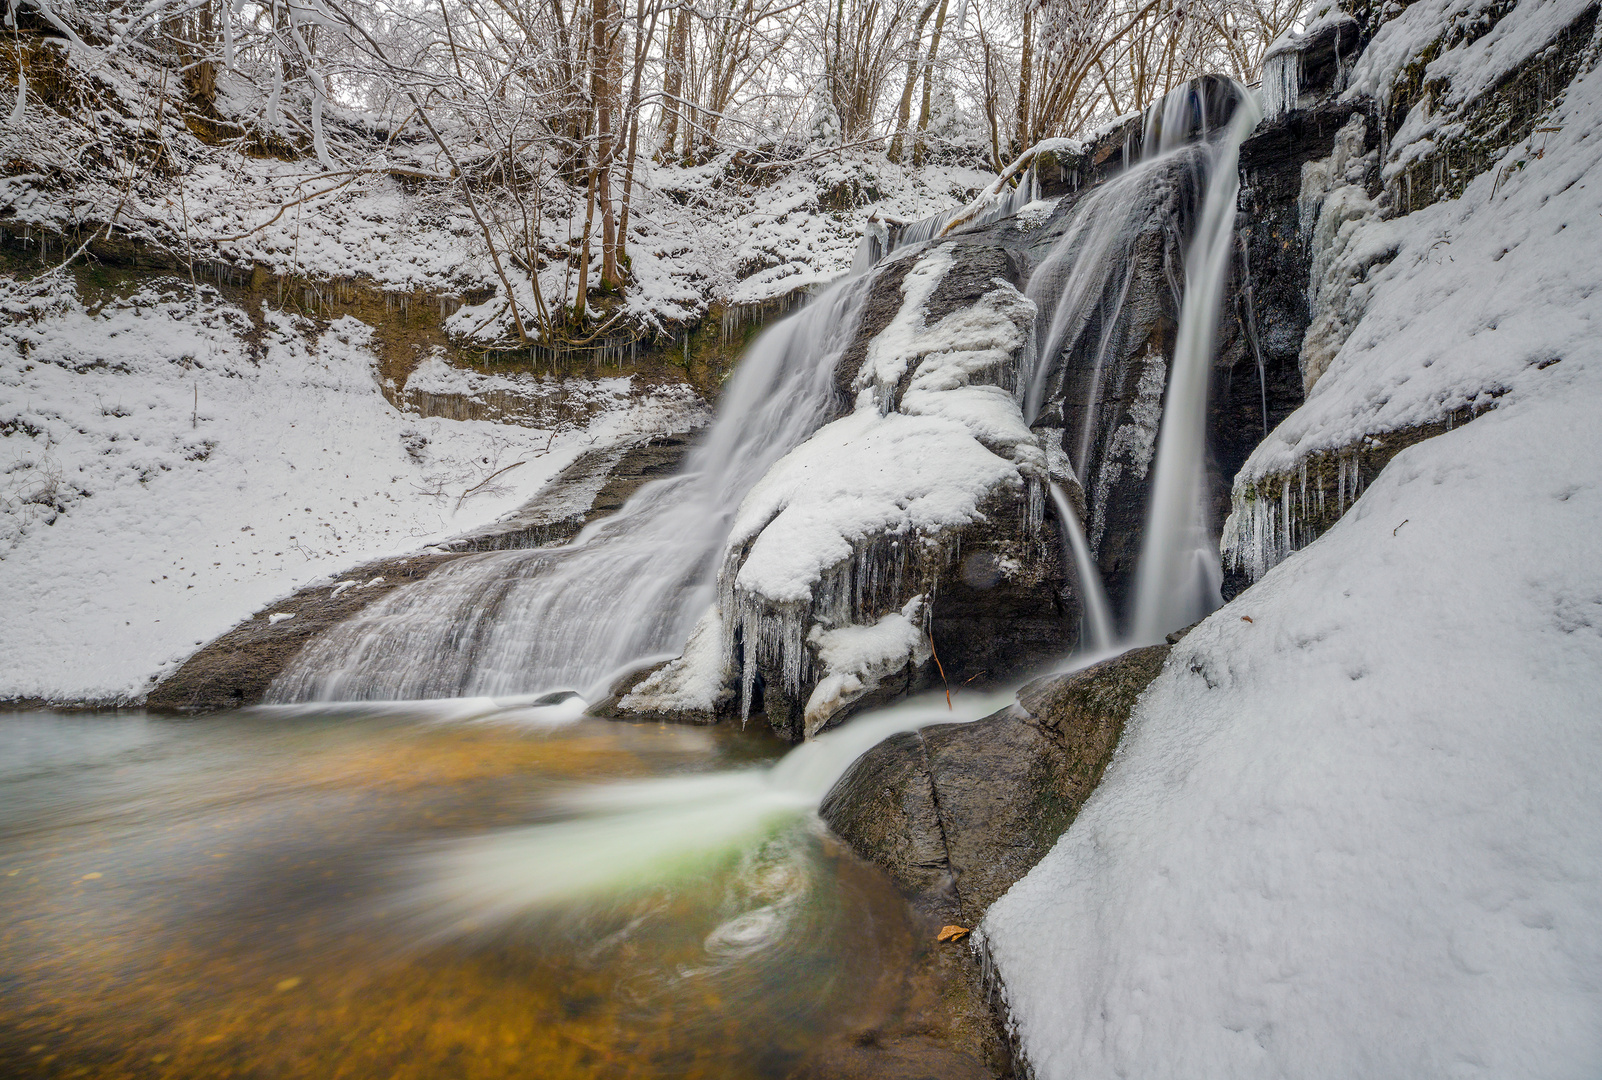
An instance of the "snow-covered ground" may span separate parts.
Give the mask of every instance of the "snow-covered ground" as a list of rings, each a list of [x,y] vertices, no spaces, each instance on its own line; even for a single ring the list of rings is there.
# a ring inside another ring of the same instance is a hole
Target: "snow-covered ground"
[[[188,283],[150,286],[126,301],[90,310],[66,289],[33,301],[14,287],[5,301],[0,340],[0,620],[0,697],[135,700],[194,649],[275,598],[373,558],[405,553],[493,520],[518,506],[583,450],[657,430],[684,430],[701,407],[688,388],[666,388],[633,397],[626,377],[572,387],[604,404],[586,426],[550,431],[484,422],[426,419],[396,411],[381,394],[366,325],[347,317],[321,330],[295,316],[263,310],[258,335],[248,314],[211,294],[197,301]]]
[[[1308,400],[1246,466],[1265,471],[1384,423],[1422,423],[1482,397],[1497,406],[1475,422],[1401,452],[1339,523],[1185,637],[1139,705],[1103,783],[1050,855],[991,909],[982,928],[1028,1057],[1040,1077],[1596,1077],[1602,1069],[1602,639],[1602,70],[1579,76],[1532,148],[1519,146],[1457,199],[1378,227],[1393,230],[1399,254],[1374,282],[1367,310]]]

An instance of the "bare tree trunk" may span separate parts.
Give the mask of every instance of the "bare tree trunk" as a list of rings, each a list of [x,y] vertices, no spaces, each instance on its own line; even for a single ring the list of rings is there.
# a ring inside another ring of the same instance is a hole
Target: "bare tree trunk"
[[[621,284],[616,258],[616,221],[610,193],[610,174],[615,154],[611,124],[616,89],[613,79],[613,52],[617,37],[612,33],[611,6],[609,0],[594,0],[592,12],[592,34],[591,77],[592,97],[597,118],[595,164],[592,176],[593,200],[599,203],[602,225],[602,263],[600,285],[603,290],[617,289]]]
[[[657,14],[653,9],[649,26],[645,25],[644,16],[646,0],[637,0],[635,19],[635,54],[629,101],[626,113],[628,120],[628,131],[624,170],[623,189],[618,227],[617,261],[626,266],[629,216],[634,175],[637,159],[639,112],[643,72],[654,36]]]
[[[984,103],[990,138],[992,157],[992,169],[999,174],[1004,166],[1001,156],[997,111],[996,90],[997,86],[990,40],[983,27],[982,19],[976,11],[976,18],[984,59]]]
[[[586,315],[587,296],[590,259],[590,246],[596,202],[598,169],[592,164],[589,170],[589,180],[587,188],[587,202],[584,226],[581,236],[579,256],[579,273],[573,310],[574,323],[581,324]]]
[[[217,89],[217,76],[215,56],[218,24],[214,18],[214,6],[209,0],[196,13],[193,34],[184,35],[189,39],[182,58],[186,66],[184,79],[189,98],[196,105],[208,112],[214,109]],[[229,18],[229,12],[220,12],[222,18]]]
[[[939,46],[947,13],[949,0],[941,0],[936,17],[928,55],[924,70],[922,101],[916,137],[913,147],[913,163],[918,166],[922,163],[924,152],[923,136],[927,129],[930,118],[933,69],[937,58]]]
[[[1033,58],[1033,0],[1025,0],[1022,33],[1022,45],[1013,154],[1021,153],[1032,144],[1029,107],[1033,84],[1032,62]]]
[[[913,52],[908,61],[907,72],[898,106],[896,132],[891,142],[887,157],[898,164],[902,159],[905,147],[905,141],[910,120],[911,102],[916,85],[922,51],[922,34],[929,18],[933,15],[936,5],[932,1],[922,10],[911,38]]]
[[[675,156],[677,139],[684,86],[685,55],[690,24],[690,12],[682,8],[675,13],[669,30],[670,44],[663,82],[664,106],[660,160],[668,160]]]

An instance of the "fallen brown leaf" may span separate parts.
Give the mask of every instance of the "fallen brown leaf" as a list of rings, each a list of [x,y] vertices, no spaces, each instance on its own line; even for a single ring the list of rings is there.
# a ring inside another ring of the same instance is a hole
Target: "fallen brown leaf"
[[[953,942],[958,941],[970,934],[970,929],[956,925],[948,925],[943,927],[937,936],[937,942]]]

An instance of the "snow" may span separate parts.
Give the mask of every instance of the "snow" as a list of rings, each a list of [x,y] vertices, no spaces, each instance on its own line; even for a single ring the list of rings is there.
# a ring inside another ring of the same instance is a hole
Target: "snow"
[[[883,678],[926,661],[932,653],[925,623],[926,598],[921,594],[908,601],[900,611],[889,613],[870,626],[849,625],[826,631],[814,624],[807,640],[817,649],[819,663],[824,672],[809,698],[803,716],[806,734],[810,737],[845,706],[877,688]]]
[[[854,542],[885,533],[912,537],[978,521],[984,496],[1020,480],[1017,466],[982,447],[959,420],[894,413],[878,418],[871,409],[858,411],[828,425],[772,468],[742,504],[730,541],[731,549],[754,536],[736,579],[737,589],[779,602],[807,602],[827,569],[851,558]]]
[[[0,696],[133,701],[201,644],[278,597],[372,559],[410,552],[491,521],[520,505],[582,451],[669,423],[682,407],[670,394],[617,397],[588,424],[559,432],[547,451],[548,430],[401,414],[380,393],[367,326],[348,316],[321,328],[297,316],[262,310],[256,342],[251,316],[209,292],[196,299],[188,282],[148,285],[124,301],[89,307],[69,290],[32,300],[14,283],[3,300],[7,319],[0,331],[0,606]],[[465,499],[465,491],[516,460],[526,462]]]
[[[1010,384],[1035,316],[1035,305],[1000,277],[982,298],[930,324],[926,305],[954,259],[945,247],[910,247],[900,257],[916,260],[901,280],[903,302],[892,320],[869,344],[854,383],[854,411],[824,426],[773,465],[742,500],[726,542],[718,584],[724,631],[724,664],[734,663],[737,642],[743,643],[742,703],[750,708],[758,663],[781,669],[786,691],[799,695],[821,638],[810,637],[884,615],[868,598],[887,590],[899,604],[953,554],[958,530],[983,519],[986,501],[1006,491],[1024,496],[1038,524],[1046,473],[1046,456],[1025,423]],[[826,708],[842,706],[866,691],[884,673],[865,664],[844,672],[809,702],[807,725],[813,731],[827,722]]]
[[[1496,391],[1494,411],[1398,454],[1338,523],[1184,638],[1137,707],[1104,781],[1052,852],[989,911],[979,934],[1002,980],[1022,1048],[1041,1080],[1067,1076],[1400,1077],[1596,1077],[1602,1065],[1602,807],[1594,781],[1602,762],[1602,568],[1594,540],[1602,531],[1602,353],[1594,327],[1602,299],[1602,77],[1593,71],[1571,86],[1548,149],[1492,192],[1492,176],[1479,177],[1460,198],[1400,219],[1401,253],[1381,272],[1361,321],[1308,400],[1247,466],[1255,476],[1367,431],[1421,422]]]
[[[989,913],[983,929],[1037,1076],[1596,1076],[1602,1056],[1602,815],[1593,779],[1602,761],[1602,572],[1593,541],[1602,525],[1602,442],[1595,430],[1602,375],[1594,352],[1585,369],[1543,394],[1402,453],[1339,526],[1184,638],[1133,717],[1119,757],[1062,842]]]
[[[1425,67],[1424,80],[1449,79],[1450,89],[1441,105],[1454,105],[1478,96],[1547,43],[1591,6],[1594,0],[1520,0],[1497,18],[1497,0],[1418,0],[1382,26],[1355,65],[1346,97],[1366,95],[1383,101],[1403,70],[1445,32],[1475,31],[1495,20],[1488,33],[1473,42],[1448,48]]]
[[[713,713],[727,692],[728,680],[724,662],[722,621],[714,605],[695,623],[682,654],[643,680],[618,703],[620,711],[649,714],[668,713]]]
[[[320,107],[325,138],[318,140],[318,157],[328,156],[337,121],[341,167],[330,172],[316,159],[281,161],[202,143],[183,125],[176,101],[160,102],[163,74],[124,52],[47,41],[60,63],[59,77],[102,104],[87,128],[36,105],[26,124],[0,126],[0,147],[15,173],[0,179],[0,200],[8,230],[65,232],[110,220],[203,276],[248,277],[256,267],[317,289],[358,280],[389,294],[395,304],[452,301],[440,307],[454,338],[481,346],[522,346],[480,225],[451,184],[452,163],[420,124],[308,100],[291,112]],[[679,334],[717,302],[741,304],[765,302],[830,282],[847,271],[868,217],[917,218],[936,206],[960,205],[995,175],[958,164],[898,165],[865,148],[771,169],[750,169],[732,149],[700,165],[658,164],[641,154],[630,203],[629,277],[614,334]],[[552,164],[531,153],[522,166],[545,181],[532,210],[505,192],[481,191],[478,206],[497,242],[525,327],[534,334],[538,308],[527,264],[533,261],[540,294],[553,315],[573,303],[578,269],[567,257],[584,229],[586,193],[555,178]],[[297,143],[301,133],[251,86],[224,70],[219,73],[219,111]],[[484,146],[439,113],[434,119],[462,162],[475,161],[504,148]],[[154,136],[180,166],[174,176],[152,177],[129,163]],[[105,142],[122,147],[123,157],[103,165]],[[599,270],[599,240],[594,239],[591,270]]]
[[[1553,115],[1539,157],[1521,143],[1467,187],[1462,196],[1390,221],[1366,219],[1342,226],[1344,257],[1360,307],[1346,316],[1355,326],[1302,407],[1269,435],[1251,456],[1237,483],[1288,471],[1312,454],[1352,445],[1365,437],[1443,421],[1455,411],[1507,403],[1551,379],[1551,361],[1584,355],[1594,347],[1602,303],[1602,88],[1594,72],[1577,81]],[[1380,267],[1376,253],[1388,250],[1396,255]]]

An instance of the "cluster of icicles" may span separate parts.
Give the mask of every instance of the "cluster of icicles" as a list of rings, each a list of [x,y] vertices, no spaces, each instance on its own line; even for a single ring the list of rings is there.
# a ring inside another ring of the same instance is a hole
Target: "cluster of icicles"
[[[1361,495],[1363,486],[1361,451],[1352,450],[1334,454],[1333,492],[1326,459],[1321,458],[1310,467],[1306,459],[1300,463],[1294,475],[1282,475],[1261,481],[1245,492],[1236,490],[1232,512],[1225,524],[1222,540],[1223,553],[1232,570],[1243,571],[1254,583],[1287,556],[1317,539],[1321,526],[1338,517]],[[1278,497],[1263,494],[1277,485]]]
[[[828,289],[754,342],[723,394],[717,418],[678,476],[644,485],[617,514],[592,524],[565,546],[485,553],[452,561],[313,641],[273,684],[268,699],[280,702],[514,695],[565,687],[596,696],[619,671],[679,651],[699,617],[720,602],[726,648],[738,631],[748,699],[758,663],[800,685],[809,665],[804,633],[819,610],[843,624],[901,590],[913,564],[952,556],[910,536],[863,543],[850,563],[830,575],[807,610],[743,610],[728,583],[739,566],[724,549],[742,499],[773,464],[827,422],[836,406],[833,370],[855,331],[874,271],[869,265]],[[1177,344],[1158,437],[1152,500],[1125,642],[1147,642],[1218,605],[1219,557],[1202,511],[1205,407],[1213,335],[1232,244],[1238,146],[1260,115],[1253,95],[1238,86],[1234,117],[1219,138],[1188,141],[1196,115],[1209,115],[1198,83],[1180,89],[1148,111],[1140,162],[1077,202],[1067,229],[1028,283],[1041,317],[1015,386],[1026,422],[1039,412],[1059,357],[1067,350],[1095,347],[1098,378],[1107,340],[1086,346],[1087,326],[1111,327],[1127,292],[1138,193],[1170,154],[1190,154],[1206,181],[1187,256]],[[1051,492],[1086,608],[1083,642],[1098,653],[1121,641],[1081,524],[1061,486]],[[952,214],[869,236],[859,263],[941,234]],[[1038,195],[1032,174],[974,224],[981,226],[1015,214]],[[1097,402],[1091,399],[1071,469],[1085,466]],[[1031,485],[1031,505],[1042,500],[1041,485]]]

